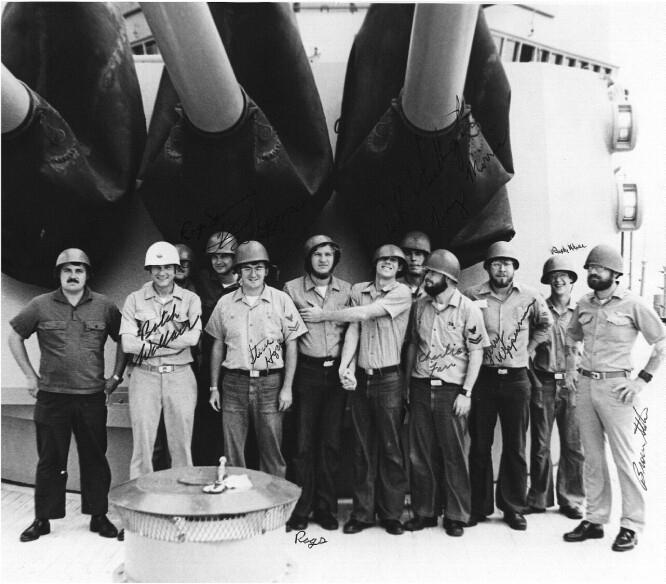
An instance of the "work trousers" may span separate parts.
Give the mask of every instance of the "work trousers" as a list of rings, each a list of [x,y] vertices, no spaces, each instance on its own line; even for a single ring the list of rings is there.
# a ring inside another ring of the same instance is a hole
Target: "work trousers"
[[[499,375],[494,368],[482,367],[472,395],[472,406],[470,418],[470,436],[471,442],[469,462],[472,497],[471,507],[472,513],[487,516],[493,513],[493,481],[492,448],[495,426],[499,415],[502,438],[502,451],[496,488],[496,506],[504,512],[523,513],[526,509],[527,477],[527,465],[525,453],[531,386],[525,368],[509,369],[507,375]]]
[[[556,380],[538,375],[542,385],[542,400],[532,399],[530,403],[531,453],[530,458],[530,487],[527,498],[528,506],[543,509],[554,505],[553,468],[551,457],[551,440],[554,423],[557,422],[560,445],[560,454],[558,466],[556,489],[558,506],[582,507],[585,496],[583,481],[583,467],[584,459],[575,402],[571,403],[569,391],[564,385],[563,380]]]
[[[578,394],[577,407],[585,456],[584,469],[584,480],[586,495],[586,519],[593,523],[605,524],[609,521],[612,501],[611,484],[604,445],[607,437],[618,474],[622,500],[620,526],[640,533],[645,523],[645,502],[642,487],[637,478],[634,466],[640,470],[645,451],[646,442],[641,431],[645,426],[638,421],[645,416],[639,398],[632,404],[623,403],[614,391],[617,386],[626,382],[625,378],[594,380],[581,375],[578,379]]]
[[[129,381],[129,407],[133,438],[133,451],[130,466],[130,480],[153,471],[152,460],[154,447],[161,413],[163,414],[170,457],[173,467],[192,466],[191,448],[195,408],[197,397],[197,389],[195,377],[191,366],[179,366],[170,373],[161,373],[134,366]]]
[[[326,367],[308,362],[299,362],[295,382],[295,389],[297,393],[297,453],[293,461],[297,483],[302,487],[302,492],[293,513],[297,517],[307,517],[311,511],[333,513],[337,513],[336,479],[340,461],[341,430],[347,392],[341,387],[338,374],[338,361],[332,367]]]
[[[467,416],[456,416],[453,412],[453,406],[460,389],[459,385],[446,384],[431,388],[429,380],[412,378],[410,385],[410,419],[409,423],[411,475],[411,502],[414,513],[421,517],[435,517],[439,514],[438,495],[440,487],[444,497],[445,518],[466,523],[470,518],[471,495],[468,465],[469,442],[467,429]]]
[[[352,421],[355,439],[354,450],[353,505],[352,517],[357,520],[370,523],[375,520],[375,509],[381,520],[392,519],[399,520],[404,507],[404,499],[407,489],[407,477],[403,465],[400,437],[400,430],[402,422],[402,390],[399,372],[395,372],[368,377],[360,371],[357,375],[358,387],[350,394]]]
[[[246,467],[245,450],[250,420],[254,427],[259,453],[259,470],[283,478],[286,473],[286,464],[281,451],[283,413],[279,411],[279,393],[281,389],[283,376],[281,372],[254,378],[232,371],[225,371],[222,387],[222,417],[225,455],[230,466]]]
[[[61,394],[39,390],[34,414],[39,462],[37,466],[35,485],[35,517],[42,519],[57,519],[65,516],[67,472],[68,455],[72,432],[76,441],[79,460],[82,512],[91,515],[106,514],[108,509],[107,497],[111,479],[110,469],[106,457],[107,441],[106,428],[107,412],[104,392],[86,395]]]

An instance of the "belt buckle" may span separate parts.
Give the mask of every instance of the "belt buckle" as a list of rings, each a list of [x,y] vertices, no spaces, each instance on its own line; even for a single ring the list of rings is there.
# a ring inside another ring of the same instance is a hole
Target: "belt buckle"
[[[250,370],[249,372],[249,376],[252,378],[256,378],[260,376],[260,371],[258,370]]]
[[[169,373],[173,371],[173,365],[162,365],[158,366],[158,372],[162,374],[165,373]]]
[[[366,368],[366,374],[368,375],[372,375],[374,374],[374,370],[372,368],[368,368],[367,370]]]
[[[590,377],[593,379],[598,380],[602,379],[602,375],[598,372],[592,371],[590,371]]]
[[[327,368],[333,366],[334,362],[334,360],[325,360],[323,363],[323,367]]]
[[[498,375],[504,375],[508,374],[508,369],[504,368],[498,368],[497,371]]]
[[[439,387],[443,385],[443,384],[442,380],[438,379],[431,379],[430,382],[430,386],[433,387]]]
[[[564,378],[564,374],[562,373],[554,373],[554,379],[557,380],[563,380]]]

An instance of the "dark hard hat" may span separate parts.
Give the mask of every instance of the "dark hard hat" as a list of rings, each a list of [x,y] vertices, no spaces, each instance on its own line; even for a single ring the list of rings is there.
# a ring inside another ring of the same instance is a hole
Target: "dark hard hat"
[[[267,250],[260,242],[252,240],[241,243],[237,247],[235,257],[234,266],[247,263],[262,262],[270,263],[270,262]],[[226,252],[218,252],[222,254]]]
[[[188,245],[181,243],[175,244],[175,246],[179,253],[179,256],[182,262],[184,260],[193,261],[194,255],[192,250]]]
[[[426,270],[430,270],[444,275],[452,279],[457,283],[459,280],[461,270],[459,261],[453,253],[444,249],[439,249],[432,252],[426,261],[424,266]]]
[[[332,239],[326,235],[314,235],[307,240],[304,245],[304,256],[307,260],[309,258],[311,253],[317,248],[323,245],[329,245],[339,252],[340,248],[339,244]]]
[[[209,238],[206,245],[206,254],[217,254],[215,253],[235,255],[238,247],[238,242],[235,236],[229,232],[221,231],[212,234]]]
[[[373,256],[372,263],[375,264],[380,258],[387,257],[396,257],[400,259],[404,268],[406,264],[406,258],[402,250],[398,246],[391,244],[386,244],[379,247],[375,252]]]
[[[550,284],[549,276],[551,272],[561,271],[569,273],[573,284],[576,282],[578,277],[572,262],[566,257],[559,255],[553,255],[545,262],[541,279],[541,283],[546,285]]]
[[[492,244],[488,249],[486,254],[486,258],[484,262],[484,268],[487,269],[490,262],[494,259],[504,258],[513,260],[515,269],[518,269],[520,265],[512,246],[508,242],[500,241]]]
[[[410,231],[404,235],[404,236],[399,246],[403,249],[408,249],[422,251],[428,254],[431,252],[431,246],[429,237],[424,233],[420,231]]]
[[[603,244],[600,244],[591,249],[584,264],[584,269],[588,269],[589,264],[596,264],[613,271],[621,275],[624,272],[623,259],[621,255],[616,249],[611,246]]]
[[[55,267],[56,271],[61,266],[67,263],[80,263],[85,264],[89,269],[91,265],[90,259],[84,251],[78,248],[69,248],[62,251],[58,256],[56,260]]]

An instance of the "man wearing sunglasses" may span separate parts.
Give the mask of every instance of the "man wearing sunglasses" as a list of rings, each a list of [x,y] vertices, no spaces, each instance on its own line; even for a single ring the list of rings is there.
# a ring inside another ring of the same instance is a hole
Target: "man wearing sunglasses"
[[[260,470],[281,477],[285,476],[286,464],[281,451],[283,413],[292,405],[292,387],[297,361],[297,339],[308,331],[291,299],[286,293],[264,284],[269,268],[269,256],[264,246],[259,241],[247,241],[237,246],[234,269],[239,274],[240,288],[222,297],[215,307],[206,327],[206,332],[214,338],[210,361],[211,382],[209,404],[218,412],[222,406],[224,450],[229,465],[245,467],[245,447],[250,419],[252,419],[258,445]],[[225,368],[222,386],[222,404],[218,385],[221,364]]]

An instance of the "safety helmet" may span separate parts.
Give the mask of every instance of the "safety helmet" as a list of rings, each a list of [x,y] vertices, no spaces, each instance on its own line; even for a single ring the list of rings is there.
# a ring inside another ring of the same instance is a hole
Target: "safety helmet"
[[[549,274],[553,272],[560,271],[566,272],[571,276],[572,284],[576,282],[578,277],[571,261],[567,258],[560,255],[553,255],[544,263],[541,281],[542,284],[550,284]]]
[[[591,249],[584,264],[584,269],[588,269],[589,264],[596,264],[613,271],[621,275],[624,272],[623,259],[621,255],[616,249],[611,246],[603,244],[600,244]]]
[[[163,241],[159,241],[151,245],[146,252],[144,267],[147,268],[151,266],[170,265],[180,265],[180,259],[178,251],[173,244]]]
[[[313,252],[318,248],[324,245],[329,245],[333,248],[334,256],[333,269],[337,265],[340,259],[340,245],[327,235],[319,234],[321,235],[314,235],[307,240],[304,245],[304,249],[305,271],[308,272],[311,270],[311,266],[310,259]]]
[[[457,283],[459,280],[461,269],[459,261],[453,253],[445,249],[437,249],[432,252],[424,264],[424,268],[444,275],[452,279]]]
[[[386,244],[379,247],[374,253],[372,261],[373,265],[381,258],[388,257],[397,257],[401,262],[401,268],[404,269],[407,264],[406,257],[403,252],[398,246],[391,244]]]
[[[258,241],[250,240],[242,243],[237,246],[234,264],[234,267],[247,263],[261,262],[265,262],[268,264],[270,261],[266,248]]]
[[[206,245],[206,254],[215,254],[217,253],[235,255],[238,247],[238,242],[235,236],[229,232],[225,231],[221,231],[212,234],[209,238]]]
[[[59,267],[67,263],[81,263],[86,265],[89,270],[91,266],[90,259],[84,251],[78,248],[69,248],[62,251],[58,256],[56,260],[55,267],[56,273]]]
[[[512,246],[508,242],[502,241],[498,241],[489,246],[484,263],[484,269],[487,269],[490,262],[495,259],[502,258],[511,259],[514,264],[514,269],[518,269],[520,265]]]
[[[427,253],[428,255],[431,251],[431,246],[429,237],[424,233],[420,231],[411,231],[405,234],[399,246],[403,249],[408,249],[420,251]]]
[[[193,261],[194,259],[194,255],[192,250],[188,245],[181,243],[175,244],[175,246],[179,254],[179,257],[182,262],[182,260]]]

